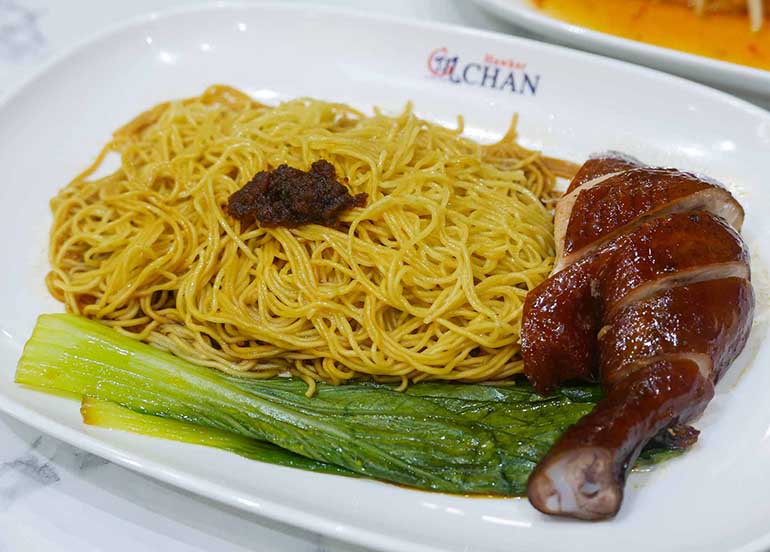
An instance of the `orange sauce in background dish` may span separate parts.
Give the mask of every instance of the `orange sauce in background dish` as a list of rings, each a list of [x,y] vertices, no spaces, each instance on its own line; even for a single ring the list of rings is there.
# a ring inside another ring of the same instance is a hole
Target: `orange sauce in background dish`
[[[742,13],[710,13],[700,16],[685,5],[658,0],[531,0],[536,7],[551,16],[566,22],[621,37],[770,71],[770,18],[758,32],[751,32],[748,14]]]

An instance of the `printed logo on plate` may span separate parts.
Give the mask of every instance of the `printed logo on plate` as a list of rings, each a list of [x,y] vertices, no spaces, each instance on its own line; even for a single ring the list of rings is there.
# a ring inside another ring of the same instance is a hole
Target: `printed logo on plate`
[[[427,68],[431,77],[445,80],[450,83],[458,85],[466,85],[487,88],[506,93],[535,96],[541,81],[541,75],[528,72],[526,63],[514,59],[501,57],[489,53],[485,54],[482,60],[465,62],[459,55],[452,53],[445,46],[434,50],[428,55]]]

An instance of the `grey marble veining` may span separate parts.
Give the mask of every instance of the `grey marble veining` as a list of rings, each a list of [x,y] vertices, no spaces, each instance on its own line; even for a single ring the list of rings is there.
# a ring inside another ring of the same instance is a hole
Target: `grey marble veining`
[[[3,461],[0,465],[0,511],[5,510],[16,500],[25,494],[60,481],[57,471],[50,458],[40,452],[41,445],[45,445],[47,441],[53,440],[43,436],[39,436],[24,454],[8,460]]]
[[[126,551],[162,549],[166,552],[205,550],[239,551],[256,550],[298,552],[364,552],[362,548],[338,542],[283,524],[267,520],[192,494],[125,469],[39,432],[5,415],[0,416],[0,551],[53,550],[97,550]]]
[[[28,6],[13,0],[0,0],[0,57],[9,60],[16,60],[22,57],[33,55],[43,49],[46,40],[38,25],[39,14]]]

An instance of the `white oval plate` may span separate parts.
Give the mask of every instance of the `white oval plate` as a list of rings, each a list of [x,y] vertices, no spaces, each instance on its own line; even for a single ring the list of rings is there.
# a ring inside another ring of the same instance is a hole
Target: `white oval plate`
[[[255,6],[218,7],[147,17],[105,34],[58,61],[0,104],[0,163],[4,178],[0,208],[0,254],[7,264],[0,302],[0,408],[43,431],[130,468],[243,509],[346,540],[388,550],[559,550],[564,548],[635,551],[758,550],[770,544],[770,406],[766,306],[768,302],[763,259],[770,258],[767,175],[770,161],[770,115],[734,98],[664,74],[544,44],[448,26],[424,25],[307,7]],[[377,482],[309,473],[253,462],[224,452],[83,426],[75,402],[41,394],[13,384],[14,365],[39,313],[62,310],[44,289],[49,198],[92,160],[113,129],[156,102],[200,93],[208,84],[217,82],[233,84],[268,102],[305,95],[347,102],[367,109],[377,105],[396,112],[410,99],[423,117],[453,125],[456,113],[465,114],[469,135],[486,141],[502,135],[513,112],[521,113],[521,133],[528,145],[578,161],[597,150],[620,149],[650,162],[702,171],[729,183],[747,209],[746,237],[753,247],[756,283],[762,307],[748,347],[699,423],[704,435],[694,451],[648,474],[631,476],[623,510],[615,520],[597,525],[544,518],[524,500],[469,498],[410,490]],[[443,74],[446,63],[457,64],[451,73]]]
[[[660,69],[752,97],[763,103],[770,102],[770,71],[753,68],[618,37],[561,21],[536,9],[529,0],[472,0],[515,25],[564,44]]]

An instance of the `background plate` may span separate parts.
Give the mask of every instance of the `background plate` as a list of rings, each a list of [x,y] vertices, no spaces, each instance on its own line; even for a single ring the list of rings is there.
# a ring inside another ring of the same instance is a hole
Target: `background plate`
[[[531,0],[472,0],[477,4],[486,8],[515,25],[565,44],[667,71],[755,98],[760,103],[770,106],[770,72],[758,69],[726,62],[614,36],[562,21],[545,14],[533,7]]]
[[[451,27],[423,25],[306,7],[230,6],[149,17],[102,36],[52,65],[0,105],[0,161],[6,181],[0,192],[0,253],[8,265],[0,298],[0,408],[63,440],[141,472],[241,508],[339,538],[389,550],[561,550],[566,542],[579,549],[640,551],[761,549],[770,543],[770,405],[764,397],[769,385],[767,330],[767,238],[770,219],[762,213],[770,197],[765,181],[770,150],[770,114],[733,98],[663,74],[543,44]],[[760,308],[751,341],[698,425],[705,431],[695,451],[654,471],[631,476],[624,508],[616,520],[598,525],[551,520],[535,512],[524,499],[475,499],[414,491],[384,484],[302,472],[253,462],[223,452],[82,426],[76,403],[27,390],[12,383],[15,363],[39,313],[62,310],[44,289],[49,198],[93,159],[114,128],[157,101],[196,94],[215,81],[235,85],[268,102],[305,95],[396,111],[410,98],[421,116],[452,125],[457,112],[465,115],[469,135],[487,141],[501,136],[513,112],[521,113],[520,131],[527,145],[579,161],[594,150],[621,149],[646,161],[705,172],[729,183],[747,209],[746,236],[754,254],[754,274]]]

